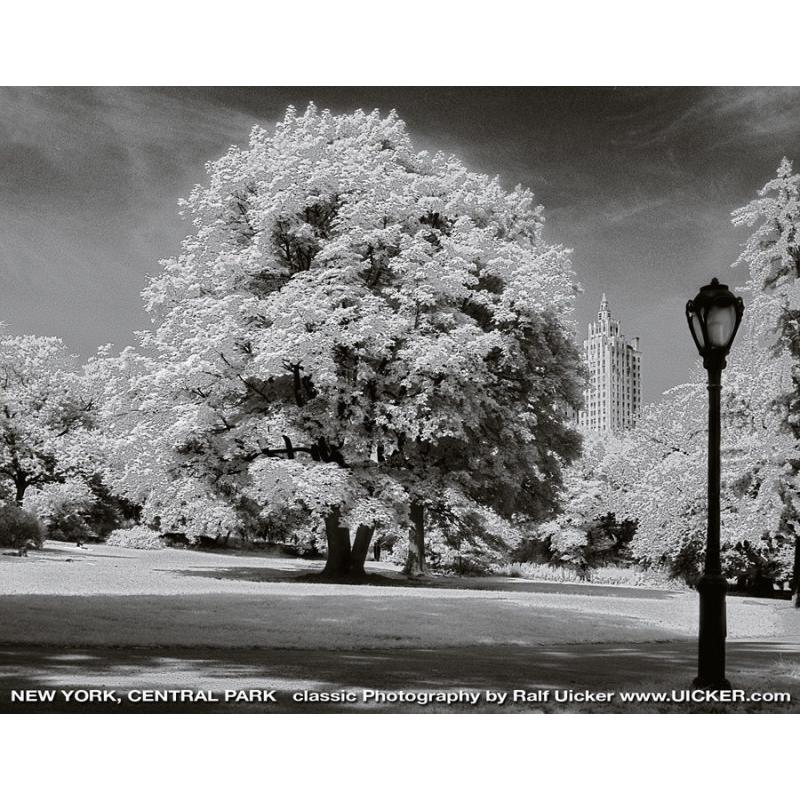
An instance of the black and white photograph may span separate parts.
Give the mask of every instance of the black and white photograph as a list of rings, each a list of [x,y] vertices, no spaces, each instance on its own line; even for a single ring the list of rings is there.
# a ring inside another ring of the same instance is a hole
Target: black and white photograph
[[[0,731],[4,796],[96,800],[347,797],[391,800],[527,796],[665,800],[795,793],[793,720],[800,709],[800,68],[796,44],[800,6],[780,0],[768,5],[565,0],[559,3],[263,3],[41,2],[4,8],[0,72]]]
[[[0,321],[0,707],[4,713],[486,714],[795,713],[800,693],[800,89],[789,87],[83,87],[10,87],[0,90]]]

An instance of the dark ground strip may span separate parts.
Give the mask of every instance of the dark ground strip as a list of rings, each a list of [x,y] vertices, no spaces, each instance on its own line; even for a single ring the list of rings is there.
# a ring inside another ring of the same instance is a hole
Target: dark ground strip
[[[90,648],[64,649],[47,646],[9,645],[0,648],[0,710],[4,713],[296,713],[411,712],[626,711],[625,707],[601,708],[534,703],[499,707],[485,704],[420,707],[414,704],[378,704],[366,706],[291,702],[291,693],[302,690],[331,691],[347,688],[414,691],[547,689],[564,688],[604,690],[688,688],[694,674],[696,654],[693,642],[638,643],[523,646],[512,645],[348,651],[271,649],[155,648]],[[729,673],[735,687],[758,691],[793,690],[794,702],[789,708],[764,704],[754,708],[665,706],[662,711],[714,710],[797,711],[800,694],[800,657],[796,643],[736,642],[729,644]],[[126,690],[143,688],[200,689],[213,685],[225,688],[277,689],[278,703],[163,703],[81,704],[69,702],[11,703],[9,691],[29,689],[110,688],[123,697]]]

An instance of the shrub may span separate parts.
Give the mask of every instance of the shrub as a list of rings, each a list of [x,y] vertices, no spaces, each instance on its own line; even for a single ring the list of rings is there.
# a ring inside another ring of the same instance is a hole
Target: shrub
[[[687,585],[685,581],[673,577],[667,572],[654,569],[644,569],[633,566],[602,566],[590,568],[582,571],[571,565],[562,565],[522,563],[504,566],[496,564],[493,574],[538,581],[564,583],[590,582],[600,584],[668,589],[686,589]]]
[[[106,544],[119,547],[126,547],[135,549],[150,550],[165,549],[166,543],[160,533],[150,528],[141,525],[125,529],[118,529],[109,534],[106,540]]]
[[[46,529],[35,515],[22,509],[14,504],[0,506],[0,546],[19,548],[31,546],[37,549],[41,548],[46,537]]]
[[[539,564],[546,564],[556,560],[550,545],[550,541],[549,537],[540,538],[535,535],[527,534],[521,539],[519,545],[509,554],[509,560],[511,564],[519,564],[528,562]]]
[[[60,541],[80,542],[101,539],[111,531],[120,527],[126,518],[136,512],[130,505],[111,494],[98,478],[94,477],[87,480],[71,479],[30,489],[26,494],[23,507],[37,516],[47,528],[48,538]]]
[[[48,524],[48,533],[50,538],[57,541],[76,542],[80,544],[86,541],[98,538],[87,524],[82,515],[76,512],[61,513]]]
[[[630,545],[636,533],[638,525],[638,521],[625,519],[618,521],[614,513],[610,512],[595,518],[587,528],[587,548],[586,553],[587,561],[590,567],[595,567],[627,564],[632,561],[630,550]]]

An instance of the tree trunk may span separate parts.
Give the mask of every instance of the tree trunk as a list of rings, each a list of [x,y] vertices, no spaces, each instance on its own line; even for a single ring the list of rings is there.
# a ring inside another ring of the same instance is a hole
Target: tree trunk
[[[415,501],[411,503],[409,515],[411,523],[409,530],[408,550],[404,573],[410,576],[421,576],[426,574],[424,542],[424,506],[419,502]]]
[[[15,479],[15,502],[17,506],[21,507],[23,503],[24,496],[28,485],[24,479]]]
[[[329,578],[344,578],[349,575],[351,560],[351,553],[349,533],[349,529],[340,527],[340,512],[338,508],[333,508],[325,520],[327,544],[327,558],[325,567],[321,574]]]
[[[352,577],[359,578],[365,576],[364,564],[369,548],[374,531],[373,526],[360,525],[356,532],[351,552],[350,573]]]
[[[793,573],[794,607],[796,608],[800,608],[800,536],[795,536],[795,543]]]
[[[376,542],[373,546],[373,557],[374,561],[379,562],[381,559],[381,546],[380,542]]]

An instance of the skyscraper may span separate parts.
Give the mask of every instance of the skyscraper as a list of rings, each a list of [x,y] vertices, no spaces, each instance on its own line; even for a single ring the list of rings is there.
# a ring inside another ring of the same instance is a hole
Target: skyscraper
[[[589,371],[589,386],[584,391],[584,408],[578,413],[578,421],[580,425],[595,431],[618,431],[633,427],[641,404],[640,353],[638,336],[629,345],[620,331],[619,321],[611,317],[607,300],[604,293],[596,321],[589,323],[588,337],[584,342],[584,358]]]

